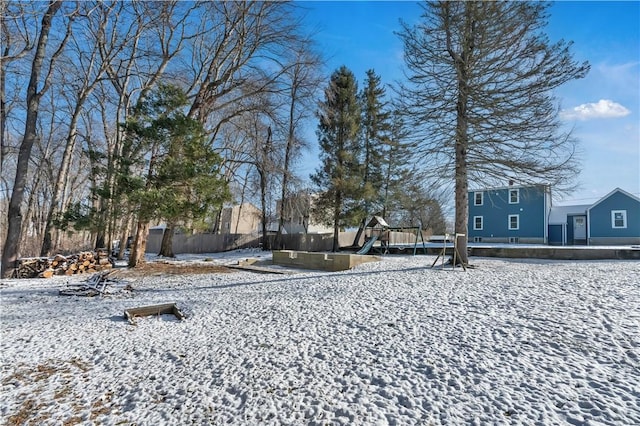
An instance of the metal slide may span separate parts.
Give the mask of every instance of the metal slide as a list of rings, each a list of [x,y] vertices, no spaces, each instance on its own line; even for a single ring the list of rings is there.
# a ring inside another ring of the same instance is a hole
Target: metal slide
[[[376,241],[377,241],[378,237],[378,235],[373,235],[356,254],[363,255],[368,253],[373,246]]]

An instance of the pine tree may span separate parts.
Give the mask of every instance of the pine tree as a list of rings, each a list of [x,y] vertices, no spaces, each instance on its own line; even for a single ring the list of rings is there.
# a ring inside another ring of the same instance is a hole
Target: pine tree
[[[403,40],[409,83],[400,86],[399,97],[404,111],[413,126],[425,166],[441,179],[447,179],[455,184],[455,233],[466,234],[468,225],[468,181],[486,185],[495,185],[511,179],[524,183],[566,184],[577,174],[575,142],[570,135],[562,131],[552,90],[571,80],[584,77],[589,69],[588,63],[575,63],[569,51],[571,44],[563,41],[552,44],[542,30],[546,24],[548,4],[535,2],[460,2],[438,1],[425,3],[422,19],[415,27],[404,24],[400,36]],[[459,238],[460,262],[467,263],[467,239]]]
[[[363,215],[361,199],[363,168],[361,157],[362,149],[359,142],[360,116],[360,109],[357,97],[357,83],[354,75],[346,66],[342,66],[332,74],[329,84],[325,91],[325,99],[320,105],[318,113],[319,122],[317,133],[321,150],[320,155],[321,165],[310,178],[321,192],[314,212],[315,216],[323,219],[334,227],[333,248],[334,252],[339,250],[339,231],[341,227],[357,224]]]
[[[137,106],[132,119],[125,125],[126,135],[124,152],[129,156],[127,167],[121,169],[119,183],[136,207],[138,222],[135,240],[130,257],[129,266],[135,266],[143,261],[149,222],[154,219],[159,220],[163,219],[169,224],[185,223],[203,218],[214,206],[219,206],[230,197],[227,184],[220,174],[221,159],[208,143],[202,124],[184,114],[187,98],[179,87],[161,84],[158,89]],[[160,254],[167,256],[174,256],[171,250],[172,234],[168,233]],[[138,172],[144,163],[146,167],[146,174],[142,175]]]
[[[361,128],[362,142],[364,154],[363,163],[364,168],[363,183],[363,196],[365,203],[365,213],[370,214],[383,210],[383,188],[385,184],[385,165],[389,160],[388,156],[391,145],[389,132],[391,128],[390,119],[391,115],[387,108],[386,93],[379,76],[375,74],[374,70],[370,69],[366,72],[367,76],[364,87],[360,95],[362,115]]]

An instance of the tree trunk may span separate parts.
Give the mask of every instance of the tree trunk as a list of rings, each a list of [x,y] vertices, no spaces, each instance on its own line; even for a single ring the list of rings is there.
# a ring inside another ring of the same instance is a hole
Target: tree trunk
[[[468,205],[468,187],[467,164],[466,158],[468,143],[466,109],[467,105],[466,86],[466,81],[459,82],[459,90],[457,106],[458,113],[457,118],[456,140],[455,153],[455,227],[454,236],[458,254],[456,263],[468,265],[467,247]],[[465,236],[458,238],[458,234],[462,234]]]
[[[339,252],[340,247],[339,244],[339,225],[340,213],[342,201],[340,194],[336,194],[334,208],[334,228],[332,248],[332,252]]]
[[[215,234],[221,234],[221,223],[223,206],[219,206],[221,207],[217,209],[215,213],[215,220],[213,226],[212,233]]]
[[[455,141],[455,224],[454,239],[457,251],[456,262],[463,265],[468,265],[467,245],[468,211],[468,190],[467,157],[469,140],[468,129],[469,75],[468,69],[473,47],[473,32],[474,22],[471,10],[468,6],[466,12],[465,30],[461,54],[454,53],[449,44],[449,52],[454,61],[458,76],[457,85],[458,90],[456,108],[457,115]],[[458,237],[459,233],[465,236]]]
[[[268,238],[267,233],[267,226],[266,203],[266,171],[260,171],[261,187],[261,206],[262,214],[261,218],[262,226],[262,250],[269,250]]]
[[[457,263],[468,265],[467,245],[468,235],[467,229],[468,219],[468,189],[467,174],[465,164],[463,148],[457,144],[456,151],[456,169],[455,208],[455,241],[458,252]],[[458,238],[456,234],[461,234],[465,235]]]
[[[1,269],[1,277],[7,277],[11,275],[19,254],[20,241],[22,237],[22,215],[21,211],[32,148],[37,136],[37,120],[40,100],[44,92],[37,91],[42,66],[46,52],[47,41],[53,18],[61,6],[61,2],[57,1],[50,3],[47,11],[42,19],[41,30],[32,64],[30,79],[27,89],[27,107],[24,136],[19,152],[13,188],[8,209],[7,234],[2,254]]]
[[[9,43],[5,42],[0,56],[4,59],[0,61],[0,171],[3,170],[4,161],[8,152],[8,148],[6,145],[5,134],[7,111],[7,107],[5,99],[6,83],[6,76],[7,60],[3,58],[8,58],[10,52]],[[5,19],[6,2],[2,2],[0,5],[0,28],[5,28],[4,18]],[[0,179],[4,180],[4,176],[0,176]],[[7,39],[3,37],[3,42]]]
[[[129,220],[126,220],[123,224],[123,228],[121,233],[119,241],[120,241],[117,256],[117,260],[123,260],[127,249],[130,226]]]
[[[295,77],[292,83],[288,122],[288,134],[282,173],[281,203],[280,207],[278,227],[274,246],[278,249],[283,249],[282,238],[282,232],[284,225],[285,202],[287,195],[288,180],[291,158],[295,140],[295,125],[294,120],[297,98],[297,81]]]
[[[258,170],[260,177],[261,203],[262,217],[262,250],[270,250],[267,232],[267,217],[266,212],[267,204],[266,200],[267,186],[267,170],[268,158],[271,147],[271,138],[272,136],[271,127],[268,127],[267,139],[262,152],[262,164],[258,164]]]
[[[149,228],[149,223],[139,221],[137,225],[134,244],[133,244],[130,255],[128,265],[130,267],[135,267],[145,262],[145,253],[146,247]]]
[[[175,230],[175,223],[168,223],[165,229],[164,229],[160,252],[158,254],[159,256],[170,257],[172,258],[176,256],[173,252],[173,238]]]
[[[65,189],[65,185],[69,171],[73,152],[75,147],[77,131],[77,123],[81,112],[85,97],[80,99],[76,106],[71,120],[69,132],[67,137],[65,149],[63,155],[61,167],[58,174],[54,188],[51,204],[47,215],[43,241],[40,252],[41,257],[49,256],[52,248],[53,219],[56,213],[60,212],[61,199]]]

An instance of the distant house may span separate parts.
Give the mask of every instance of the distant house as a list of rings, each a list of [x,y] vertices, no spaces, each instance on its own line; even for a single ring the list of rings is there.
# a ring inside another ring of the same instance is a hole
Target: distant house
[[[261,221],[261,210],[249,202],[222,209],[220,224],[221,224],[221,233],[226,234],[249,234],[259,232]]]
[[[531,185],[469,191],[469,216],[468,237],[470,242],[509,243],[525,243],[559,245],[603,245],[640,244],[640,199],[618,187],[592,205],[551,206],[551,188],[547,185]]]
[[[549,185],[519,186],[510,185],[506,187],[469,191],[469,215],[468,240],[472,242],[546,244],[548,240],[548,215],[551,208],[551,194]]]
[[[283,200],[277,200],[277,213],[284,211],[284,219],[283,224],[284,232],[288,234],[293,234],[300,233],[309,234],[328,233],[333,232],[332,228],[325,225],[313,219],[312,209],[316,203],[318,197],[316,195],[300,192],[300,193],[292,195],[284,200],[284,209],[280,210]],[[277,230],[277,225],[274,226]]]

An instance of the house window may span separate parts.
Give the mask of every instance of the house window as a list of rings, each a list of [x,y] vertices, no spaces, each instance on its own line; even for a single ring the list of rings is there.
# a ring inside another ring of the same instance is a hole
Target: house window
[[[509,215],[508,219],[509,221],[509,230],[518,230],[519,228],[519,215]]]
[[[519,242],[519,237],[509,237],[509,243],[514,244],[518,244]]]
[[[612,228],[626,228],[627,226],[627,219],[626,210],[612,210],[611,213]]]
[[[474,192],[474,205],[478,206],[482,206],[483,204],[483,192]]]
[[[518,204],[519,202],[519,189],[510,189],[509,192],[509,204]]]
[[[477,243],[481,243],[482,241],[482,237],[474,237],[474,242]]]
[[[474,230],[483,230],[483,216],[474,216]]]

